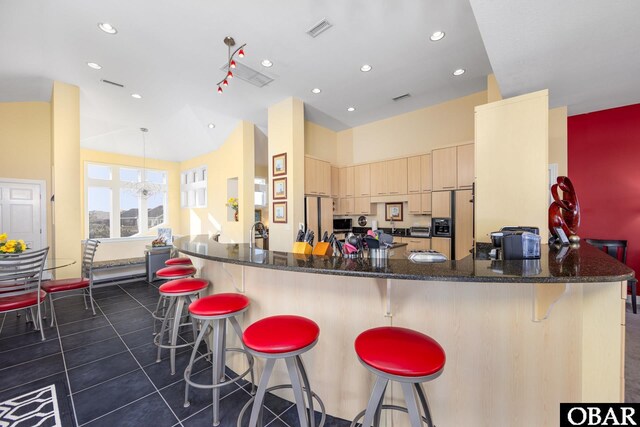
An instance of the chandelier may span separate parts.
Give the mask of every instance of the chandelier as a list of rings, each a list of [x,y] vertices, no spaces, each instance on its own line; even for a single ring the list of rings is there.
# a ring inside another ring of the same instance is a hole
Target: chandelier
[[[242,45],[238,48],[231,54],[231,48],[236,44],[234,39],[230,36],[226,36],[223,41],[228,48],[228,60],[226,68],[227,72],[226,76],[222,80],[217,83],[217,92],[221,94],[223,93],[222,87],[228,86],[229,80],[233,78],[233,73],[231,70],[236,68],[236,63],[234,59],[236,55],[240,58],[244,58],[245,54],[243,49],[246,45],[246,43]]]
[[[146,171],[146,140],[145,135],[149,130],[146,128],[139,128],[142,133],[143,145],[143,168],[141,178],[141,180],[137,182],[128,182],[124,184],[125,188],[136,196],[143,199],[147,199],[160,192],[162,189],[161,185],[146,181],[147,176]]]

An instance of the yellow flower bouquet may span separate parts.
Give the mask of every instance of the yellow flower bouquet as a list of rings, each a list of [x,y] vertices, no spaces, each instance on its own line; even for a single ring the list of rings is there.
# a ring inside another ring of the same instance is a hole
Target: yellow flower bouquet
[[[232,197],[230,198],[229,198],[226,204],[227,207],[229,207],[235,211],[234,214],[234,218],[237,223],[238,219],[238,211],[239,207],[237,198]]]
[[[21,253],[27,249],[26,243],[22,240],[8,240],[8,237],[6,233],[2,233],[0,236],[0,253],[5,254],[10,254]]]

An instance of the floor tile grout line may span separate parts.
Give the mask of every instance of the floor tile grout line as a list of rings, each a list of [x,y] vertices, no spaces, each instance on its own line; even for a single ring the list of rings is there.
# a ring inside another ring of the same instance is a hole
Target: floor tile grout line
[[[55,312],[52,311],[51,315],[53,319],[55,325],[62,357],[64,369],[65,376],[67,383],[69,395],[71,402],[72,409],[74,421],[76,426],[78,426],[78,421],[77,414],[73,397],[73,393],[69,377],[68,372],[65,355],[64,354],[64,349],[60,335],[58,323],[55,317]],[[54,298],[51,295],[50,298]]]
[[[0,351],[0,355],[13,351],[21,349],[26,349],[24,348],[39,345],[41,345],[46,342],[55,340],[55,338],[51,338],[49,339],[45,339],[45,341],[38,340],[37,342],[29,344],[25,344],[25,345],[10,349],[6,350],[2,350]],[[30,331],[36,333],[39,331]],[[1,370],[5,368],[0,368],[0,370]]]
[[[5,389],[0,389],[0,393],[3,393],[19,387],[27,385],[35,382],[40,381],[53,376],[61,374],[64,371],[59,371],[33,380],[25,383],[21,383],[11,387],[9,387]]]
[[[128,403],[99,416],[88,421],[78,426],[81,427],[87,425],[106,416],[115,412],[121,409],[131,405],[139,401],[144,399],[157,393],[157,391],[153,391],[132,401]]]
[[[151,313],[153,313],[153,311],[149,310],[146,306],[139,301],[125,289],[120,285],[117,286],[121,289],[128,295],[143,307],[148,311]],[[158,293],[158,298],[160,298],[160,296]],[[154,286],[150,284],[150,283],[148,284],[152,286]]]
[[[78,394],[99,386],[104,384],[112,380],[120,378],[138,370],[140,368],[135,368],[131,370],[121,374],[115,376],[105,380],[81,389],[77,390],[74,394]]]
[[[187,421],[191,418],[213,406],[213,404],[211,403],[199,410],[181,420],[181,422]],[[238,389],[234,390],[235,391],[229,393],[220,399],[220,401],[244,389],[243,387],[238,387]]]
[[[26,361],[13,365],[1,368],[0,369],[0,373],[5,370],[10,369],[18,368],[22,365],[32,362],[41,360],[45,358],[53,356],[62,354],[62,348],[60,351],[50,354],[33,359],[30,359]],[[17,348],[20,349],[22,348]]]
[[[117,335],[121,340],[143,373],[151,384],[154,389],[159,395],[162,400],[166,404],[170,411],[178,422],[179,425],[182,426],[182,424],[179,418],[175,413],[164,397],[159,391],[159,390],[155,384],[151,379],[140,363],[135,357],[135,356],[127,344],[122,337],[118,332],[113,324],[107,316],[107,320]],[[102,311],[98,303],[98,308],[102,313]],[[120,287],[120,285],[117,286]]]
[[[63,336],[62,338],[64,338],[81,333],[86,332],[94,331],[97,329],[105,328],[110,326],[112,325],[108,324],[101,327],[85,331]],[[145,329],[150,328],[149,326],[131,331],[121,335],[126,335],[135,333],[141,331]],[[95,344],[109,340],[114,338],[116,337],[111,337],[109,338],[108,338],[96,341],[89,344],[87,345]],[[79,346],[77,347],[71,348],[66,351],[71,351],[76,350],[83,347],[84,346]],[[119,335],[117,332],[116,330],[116,334]],[[133,348],[137,348],[137,345],[136,347]]]

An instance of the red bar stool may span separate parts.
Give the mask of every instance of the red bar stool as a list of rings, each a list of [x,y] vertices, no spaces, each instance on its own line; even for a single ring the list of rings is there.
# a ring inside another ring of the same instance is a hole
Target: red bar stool
[[[311,390],[307,374],[300,356],[315,346],[318,340],[320,331],[318,325],[313,321],[303,317],[291,315],[280,315],[265,318],[258,321],[248,327],[243,334],[243,341],[249,353],[266,359],[266,364],[256,394],[245,404],[239,415],[237,425],[240,427],[245,411],[252,405],[249,427],[256,427],[258,423],[262,425],[263,404],[266,392],[274,390],[292,387],[301,427],[314,427],[315,423],[313,399],[317,401],[321,409],[322,417],[319,426],[324,426],[326,414],[324,405],[320,398]],[[279,385],[267,388],[268,383],[272,373],[277,359],[284,359],[291,381],[291,385]],[[305,405],[305,394],[307,401]]]
[[[192,260],[188,257],[179,257],[175,258],[171,258],[165,261],[165,266],[184,265],[192,265]]]
[[[182,279],[192,277],[197,273],[197,269],[191,265],[175,265],[162,268],[156,272],[156,275],[159,279],[170,280]],[[166,307],[168,299],[161,294],[158,300],[156,308],[152,315],[154,319],[154,326],[153,335],[156,335],[156,321],[163,321],[167,313]]]
[[[193,325],[189,322],[181,323],[185,302],[187,298],[194,302],[198,297],[199,293],[207,288],[209,284],[208,280],[188,278],[172,280],[161,285],[159,289],[161,297],[168,297],[169,303],[159,332],[154,338],[154,342],[158,349],[157,358],[156,362],[161,362],[161,350],[164,348],[170,348],[171,375],[175,375],[175,354],[177,348],[185,347],[193,344],[193,341],[188,343],[178,344],[177,339],[179,330],[181,326]],[[169,343],[163,343],[163,335],[168,332]],[[196,331],[194,327],[194,338],[196,335]]]
[[[354,427],[359,419],[364,415],[363,427],[379,426],[381,409],[399,410],[408,413],[412,427],[420,427],[423,420],[429,427],[433,427],[428,401],[421,383],[435,379],[443,372],[446,359],[445,352],[437,342],[425,334],[409,329],[398,327],[380,327],[367,330],[359,335],[355,341],[355,350],[361,363],[377,376],[375,384],[366,409],[358,414],[350,426]],[[382,405],[383,399],[387,385],[390,380],[401,384],[407,408],[394,405]],[[417,394],[425,416],[420,415],[414,389]]]
[[[249,374],[251,375],[251,383],[254,384],[254,375],[253,370],[254,360],[252,355],[244,348],[226,348],[226,320],[231,324],[236,334],[242,342],[242,330],[236,318],[248,309],[250,302],[248,298],[243,295],[234,293],[221,293],[200,298],[189,305],[189,311],[194,327],[200,320],[201,328],[195,343],[189,363],[183,374],[186,382],[184,407],[189,407],[189,386],[205,389],[213,389],[213,425],[217,427],[220,423],[219,410],[220,388],[228,384],[235,382]],[[249,367],[246,371],[232,379],[224,381],[226,352],[229,351],[241,352],[246,355]],[[191,375],[193,366],[197,361],[211,355],[213,361],[212,384],[201,384],[191,381]],[[213,346],[211,351],[196,358],[198,348],[204,337],[213,331]]]

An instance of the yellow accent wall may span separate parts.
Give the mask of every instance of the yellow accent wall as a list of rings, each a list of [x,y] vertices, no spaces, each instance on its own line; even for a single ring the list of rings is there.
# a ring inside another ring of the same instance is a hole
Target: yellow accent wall
[[[487,102],[489,103],[501,100],[503,99],[501,93],[499,86],[494,74],[487,75]]]
[[[311,122],[305,120],[304,125],[304,136],[305,154],[321,160],[327,161],[333,164],[337,164],[337,133],[329,129]]]
[[[52,136],[53,192],[55,199],[53,206],[53,255],[57,257],[72,258],[76,260],[76,264],[57,272],[57,278],[63,278],[76,277],[80,275],[81,242],[83,225],[81,213],[81,190],[78,185],[80,174],[80,130],[79,87],[56,81],[54,81],[51,102],[51,132]]]
[[[42,180],[46,182],[46,193],[42,195],[46,208],[47,216],[46,220],[47,238],[47,245],[51,246],[52,241],[51,205],[50,201],[51,191],[51,105],[47,102],[14,102],[10,103],[0,103],[0,164],[0,178]]]
[[[274,155],[287,153],[287,224],[274,223],[273,206],[272,202],[270,209],[270,233],[269,250],[290,251],[297,232],[299,223],[304,223],[304,173],[305,135],[304,106],[302,101],[291,97],[269,107],[268,111],[269,171],[269,188],[273,188],[273,166],[271,160]]]
[[[568,142],[567,133],[567,106],[550,109],[549,112],[549,164],[558,163],[558,176],[566,176],[568,173],[568,159],[567,146]]]
[[[206,165],[208,169],[208,179],[207,208],[187,208],[181,209],[181,229],[183,234],[207,234],[212,235],[220,233],[220,242],[228,242],[242,243],[247,242],[249,229],[253,223],[254,215],[254,175],[255,171],[254,150],[254,125],[246,121],[241,121],[230,135],[223,145],[217,150],[180,163],[180,170],[184,171],[189,169]],[[231,178],[238,178],[239,221],[229,220],[226,206],[227,198],[227,181]],[[179,200],[175,203],[179,206]]]
[[[166,226],[172,228],[174,234],[180,234],[181,229],[180,210],[180,195],[179,191],[180,179],[180,163],[168,161],[152,159],[146,158],[146,168],[167,171],[168,199],[169,210],[168,213],[168,220]],[[142,157],[125,155],[86,149],[80,149],[80,182],[82,214],[82,231],[83,239],[88,238],[85,231],[84,220],[86,217],[86,207],[84,199],[84,172],[86,162],[93,163],[136,167],[141,169],[144,160]],[[125,256],[117,256],[110,258],[104,258],[101,253],[106,249],[100,247],[96,255],[101,254],[100,259],[112,259],[125,258]],[[150,235],[157,235],[155,230],[148,233]]]
[[[528,94],[476,107],[475,131],[475,169],[476,179],[475,212],[475,242],[490,242],[489,233],[507,225],[522,225],[539,227],[544,243],[547,234],[549,118],[548,109],[548,90]]]

